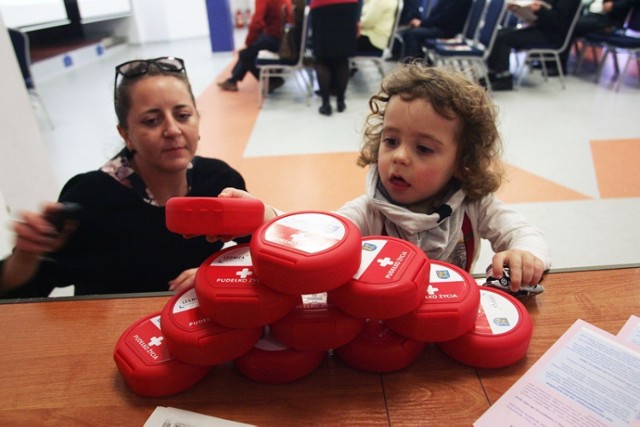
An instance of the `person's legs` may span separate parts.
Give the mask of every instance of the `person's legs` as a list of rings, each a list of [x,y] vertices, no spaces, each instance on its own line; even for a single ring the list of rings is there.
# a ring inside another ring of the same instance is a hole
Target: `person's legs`
[[[332,77],[330,65],[327,59],[316,58],[315,64],[316,76],[318,83],[321,99],[322,97],[322,104],[319,110],[320,113],[326,115],[330,115],[332,111],[330,103],[330,93]]]
[[[257,56],[261,50],[267,50],[273,52],[278,52],[280,43],[278,39],[264,35],[260,35],[256,41],[239,52],[239,63],[242,63],[242,67],[239,67],[238,74],[235,73],[235,67],[231,77],[237,81],[242,80],[246,72],[250,72],[258,81],[259,77],[259,70],[255,64]]]
[[[218,85],[221,89],[229,91],[238,91],[237,82],[243,80],[248,71],[257,79],[259,79],[259,70],[255,64],[256,59],[260,50],[268,50],[273,52],[277,52],[279,48],[279,41],[272,37],[261,35],[255,42],[238,52],[238,59],[231,71],[231,77],[222,82],[219,82]]]
[[[349,58],[337,58],[334,60],[333,69],[334,69],[333,73],[335,77],[335,85],[337,93],[337,111],[340,112],[344,111],[346,108],[345,99],[345,95],[350,75]]]
[[[519,49],[529,44],[540,43],[546,43],[550,41],[544,33],[536,28],[532,27],[528,28],[520,29],[507,28],[501,29],[495,39],[493,47],[487,62],[490,73],[489,74],[491,85],[493,90],[511,90],[513,87],[513,77],[510,71],[510,56],[512,49]]]
[[[420,58],[424,57],[424,52],[421,50],[425,40],[431,38],[437,38],[442,36],[442,31],[435,27],[425,28],[419,27],[417,28],[411,28],[402,32],[402,36],[404,41],[404,51],[405,57],[415,57]]]

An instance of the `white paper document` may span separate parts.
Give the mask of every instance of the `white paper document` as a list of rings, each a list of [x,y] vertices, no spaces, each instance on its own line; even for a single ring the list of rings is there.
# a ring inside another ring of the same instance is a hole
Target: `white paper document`
[[[617,335],[627,343],[634,345],[640,352],[640,317],[636,316],[631,316],[623,327]]]
[[[251,426],[248,424],[241,423],[188,411],[175,408],[158,406],[145,423],[143,427],[238,427]]]
[[[631,344],[633,339],[638,340],[639,319],[629,320],[624,334],[614,336],[580,319],[493,405],[474,423],[474,427],[529,426],[586,426],[590,427],[619,426],[640,426],[640,352],[636,344]]]

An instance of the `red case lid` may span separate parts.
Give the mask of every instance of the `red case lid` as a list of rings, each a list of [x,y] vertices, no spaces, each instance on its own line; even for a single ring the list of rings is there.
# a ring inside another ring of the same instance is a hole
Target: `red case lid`
[[[440,261],[431,260],[431,264],[429,284],[421,305],[415,310],[401,317],[387,320],[386,324],[396,332],[411,339],[432,342],[451,340],[471,330],[475,326],[480,300],[479,286],[471,275],[459,267]]]
[[[353,317],[339,310],[335,305],[327,302],[327,293],[302,295],[302,304],[297,305],[288,315],[270,325],[271,332],[278,341],[292,348],[303,351],[324,351],[342,346],[354,339],[364,327],[365,320]]]
[[[254,233],[250,246],[256,274],[264,284],[280,292],[298,295],[324,292],[337,287],[349,280],[357,270],[360,263],[360,243],[361,235],[355,224],[343,217],[327,212],[305,211],[283,215],[268,222]]]
[[[220,235],[241,236],[250,234],[264,222],[264,204],[260,200],[252,199],[208,197],[173,197],[168,200],[165,207],[166,217],[166,225],[169,230],[176,233],[188,235]]]
[[[300,302],[300,296],[287,295],[276,291],[264,285],[255,275],[248,244],[239,244],[218,252],[207,258],[197,270],[195,281],[195,289],[201,310],[214,322],[221,325],[234,328],[251,328],[260,327],[284,317],[288,313]]]
[[[114,359],[119,371],[126,382],[134,392],[140,395],[150,397],[159,397],[171,395],[183,391],[192,386],[205,377],[210,367],[187,364],[173,357],[169,352],[160,327],[160,313],[154,313],[137,321],[126,329],[117,342],[114,353]]]
[[[533,326],[529,315],[523,304],[515,298],[501,291],[489,288],[480,287],[480,303],[475,328],[469,332],[455,339],[438,343],[439,347],[447,354],[462,363],[479,368],[499,368],[508,366],[516,362],[526,354],[533,332]]]
[[[213,322],[201,311],[194,287],[175,295],[170,299],[163,309],[161,326],[167,347],[172,355],[183,362],[199,365],[211,366],[230,361],[250,350],[262,335],[262,327],[241,329],[224,327]]]
[[[426,343],[405,338],[396,333],[386,326],[383,321],[367,320],[363,331],[352,341],[346,345],[334,350],[343,362],[352,367],[369,372],[380,373],[396,371],[407,367],[417,359],[425,347]]]
[[[414,310],[422,303],[428,284],[430,265],[428,258],[420,248],[404,240],[392,237],[382,236],[372,236],[361,239],[361,263],[360,268],[354,276],[344,285],[327,293],[329,301],[345,312],[356,317],[378,319],[387,319],[401,316]]]
[[[289,348],[276,340],[269,332],[268,326],[263,337],[249,352],[234,360],[234,364],[238,371],[248,378],[258,382],[272,384],[282,384],[292,382],[309,374],[315,370],[326,356],[326,351],[300,351]]]

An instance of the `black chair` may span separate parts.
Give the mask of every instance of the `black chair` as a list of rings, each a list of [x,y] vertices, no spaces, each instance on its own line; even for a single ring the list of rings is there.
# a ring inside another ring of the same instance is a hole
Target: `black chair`
[[[460,34],[452,38],[448,39],[435,38],[425,40],[422,49],[428,61],[433,62],[433,52],[437,44],[440,43],[455,45],[463,44],[467,41],[476,40],[479,25],[484,16],[486,9],[486,0],[473,0],[470,8],[463,28]]]
[[[515,87],[519,88],[524,77],[524,70],[527,65],[531,66],[532,62],[539,61],[541,64],[542,74],[546,82],[548,79],[548,74],[546,66],[546,61],[554,61],[556,65],[560,82],[563,89],[565,89],[564,76],[560,54],[567,49],[571,42],[575,26],[582,13],[583,7],[581,3],[578,3],[571,22],[561,45],[556,45],[548,43],[544,44],[532,44],[524,47],[515,53],[525,53],[525,57],[519,68],[517,73],[518,77]]]
[[[504,0],[488,0],[476,32],[476,37],[470,40],[465,38],[461,44],[436,43],[433,51],[434,65],[465,73],[472,80],[485,85],[489,80],[487,62],[501,23],[505,20],[506,4]]]
[[[259,103],[260,107],[269,93],[269,82],[271,78],[276,77],[282,78],[292,76],[295,80],[299,87],[304,93],[307,105],[309,105],[313,90],[313,73],[310,65],[307,61],[306,51],[309,33],[310,11],[310,7],[306,6],[304,10],[304,16],[302,26],[300,43],[298,56],[297,60],[293,63],[281,60],[278,55],[268,51],[260,51],[255,63],[259,70]]]
[[[31,61],[29,44],[29,40],[27,34],[21,31],[10,28],[8,30],[17,60],[19,64],[25,85],[30,95],[39,105],[42,110],[46,120],[50,128],[53,129],[53,123],[39,94],[36,88],[31,71]]]
[[[634,56],[638,65],[638,69],[640,72],[640,35],[640,7],[635,7],[631,9],[625,28],[621,31],[612,33],[601,39],[604,46],[604,52],[598,66],[598,70],[596,76],[598,82],[604,65],[609,54],[611,54],[614,61],[615,71],[614,78],[616,79],[615,86],[615,90],[618,91],[631,62]],[[619,51],[626,51],[628,55],[627,60],[621,73],[619,70],[617,56]]]

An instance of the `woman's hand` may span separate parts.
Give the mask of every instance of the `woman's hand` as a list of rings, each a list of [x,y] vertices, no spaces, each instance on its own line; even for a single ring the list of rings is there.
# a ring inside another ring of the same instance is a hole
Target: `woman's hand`
[[[197,268],[193,268],[184,271],[178,276],[174,279],[169,282],[169,290],[178,293],[184,291],[189,288],[195,285],[195,279]]]
[[[41,259],[44,254],[56,251],[65,245],[70,235],[76,228],[76,224],[72,221],[66,221],[63,225],[62,230],[58,230],[47,218],[60,211],[64,206],[59,203],[46,204],[40,213],[34,212],[22,212],[17,220],[13,224],[15,239],[14,249],[11,255],[5,261],[0,278],[0,283],[4,289],[18,287],[31,278],[37,269]]]
[[[542,279],[544,272],[544,262],[528,251],[517,249],[506,250],[495,254],[492,261],[492,271],[491,276],[499,279],[503,277],[504,273],[504,266],[509,267],[510,281],[510,287],[511,291],[516,292],[524,285],[534,285],[539,283]]]

